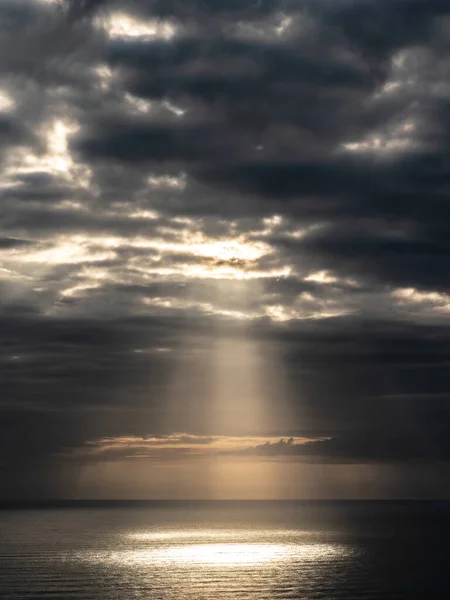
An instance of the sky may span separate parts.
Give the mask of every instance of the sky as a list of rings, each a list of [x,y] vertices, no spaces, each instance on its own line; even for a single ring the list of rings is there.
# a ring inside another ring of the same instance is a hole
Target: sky
[[[0,0],[0,498],[413,498],[450,496],[450,417],[450,3],[446,0],[66,0]]]

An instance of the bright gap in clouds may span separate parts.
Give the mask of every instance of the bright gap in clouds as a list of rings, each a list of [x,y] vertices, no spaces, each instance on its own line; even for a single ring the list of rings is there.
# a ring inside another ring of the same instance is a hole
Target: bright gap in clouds
[[[173,22],[166,20],[148,19],[144,21],[123,12],[117,12],[96,20],[96,24],[98,28],[102,28],[111,38],[126,39],[157,40],[164,40],[168,41],[175,37],[178,31],[177,27]]]
[[[211,446],[226,448],[249,444],[249,436],[268,441],[268,432],[289,431],[292,420],[287,382],[284,375],[282,358],[274,344],[270,346],[249,331],[246,319],[217,319],[208,339],[195,333],[180,337],[178,353],[180,360],[174,367],[164,404],[163,430],[172,431],[174,421],[185,426],[188,433],[202,432],[205,436],[217,436]],[[261,297],[264,291],[263,280],[246,281],[218,280],[212,283],[221,302],[232,304],[237,312],[247,313],[254,298],[249,296]],[[223,493],[223,477],[229,458],[214,463],[212,455],[205,463],[203,477],[211,497],[220,497]],[[269,497],[275,482],[266,476],[262,488],[258,469],[255,464],[254,475],[257,479],[261,495]],[[242,487],[239,472],[232,468],[225,477],[230,483],[230,489]]]
[[[7,113],[10,112],[14,109],[15,105],[14,101],[8,93],[0,89],[0,116],[2,112],[3,113]]]
[[[90,168],[83,164],[76,162],[69,149],[69,141],[71,136],[78,131],[79,125],[73,121],[55,118],[45,122],[39,129],[39,133],[44,143],[45,152],[38,152],[26,147],[19,147],[11,151],[7,158],[5,172],[7,176],[13,179],[28,174],[39,172],[46,173],[50,176],[54,177],[63,184],[71,186],[73,190],[89,189],[92,175]]]
[[[114,463],[132,462],[129,468],[139,477],[145,478],[150,468],[165,472],[163,490],[171,497],[186,497],[190,484],[186,480],[187,474],[201,463],[202,495],[212,498],[247,497],[273,497],[278,485],[276,469],[268,468],[258,455],[245,458],[245,450],[254,445],[279,442],[280,437],[289,437],[293,421],[289,389],[283,366],[283,358],[275,343],[270,345],[249,330],[246,319],[235,318],[232,312],[221,317],[216,313],[212,328],[205,334],[193,327],[182,330],[169,359],[170,365],[157,415],[153,412],[154,398],[149,384],[148,401],[143,400],[141,422],[146,425],[150,437],[141,439],[129,438],[94,441],[85,451],[90,458],[80,480],[86,486],[93,476],[108,479]],[[245,315],[252,300],[251,295],[261,296],[264,284],[260,281],[213,280],[217,295],[223,303],[228,301]],[[151,434],[156,419],[158,431],[166,431],[167,436],[162,445]],[[186,457],[198,465],[188,466],[182,456]],[[146,353],[139,352],[142,360],[146,360]],[[148,353],[149,364],[154,358]],[[296,442],[302,442],[301,438],[294,438]],[[176,436],[175,431],[185,431]],[[108,452],[113,459],[108,461]]]

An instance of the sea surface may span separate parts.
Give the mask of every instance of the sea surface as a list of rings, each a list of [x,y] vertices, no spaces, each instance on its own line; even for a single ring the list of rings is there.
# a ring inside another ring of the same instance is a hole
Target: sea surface
[[[88,504],[74,506],[4,509],[0,511],[0,598],[12,600],[30,599],[117,600],[304,599],[381,600],[418,598],[428,600],[450,598],[450,502],[180,502],[155,504]]]

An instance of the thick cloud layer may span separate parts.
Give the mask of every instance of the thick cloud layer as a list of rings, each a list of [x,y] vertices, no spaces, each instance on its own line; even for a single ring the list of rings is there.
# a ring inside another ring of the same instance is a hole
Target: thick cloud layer
[[[349,462],[446,462],[449,458],[450,229],[449,180],[450,86],[450,5],[442,0],[228,1],[185,2],[6,0],[0,3],[0,388],[1,491],[10,495],[53,493],[61,459],[99,440],[154,435],[235,435],[224,422],[211,425],[202,416],[212,401],[210,376],[217,339],[252,340],[258,347],[276,349],[265,365],[284,375],[285,391],[275,385],[266,395],[272,417],[261,434],[287,440],[290,435],[324,439],[306,444],[250,444],[246,455]],[[288,432],[279,414],[286,402],[292,415]]]

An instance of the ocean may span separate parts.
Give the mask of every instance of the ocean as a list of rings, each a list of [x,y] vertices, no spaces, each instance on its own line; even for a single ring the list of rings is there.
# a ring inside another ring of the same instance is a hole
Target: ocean
[[[31,599],[118,600],[302,599],[347,600],[433,599],[450,598],[450,502],[414,501],[410,502],[212,502],[86,503],[35,507],[5,508],[0,511],[0,598],[11,600]]]

